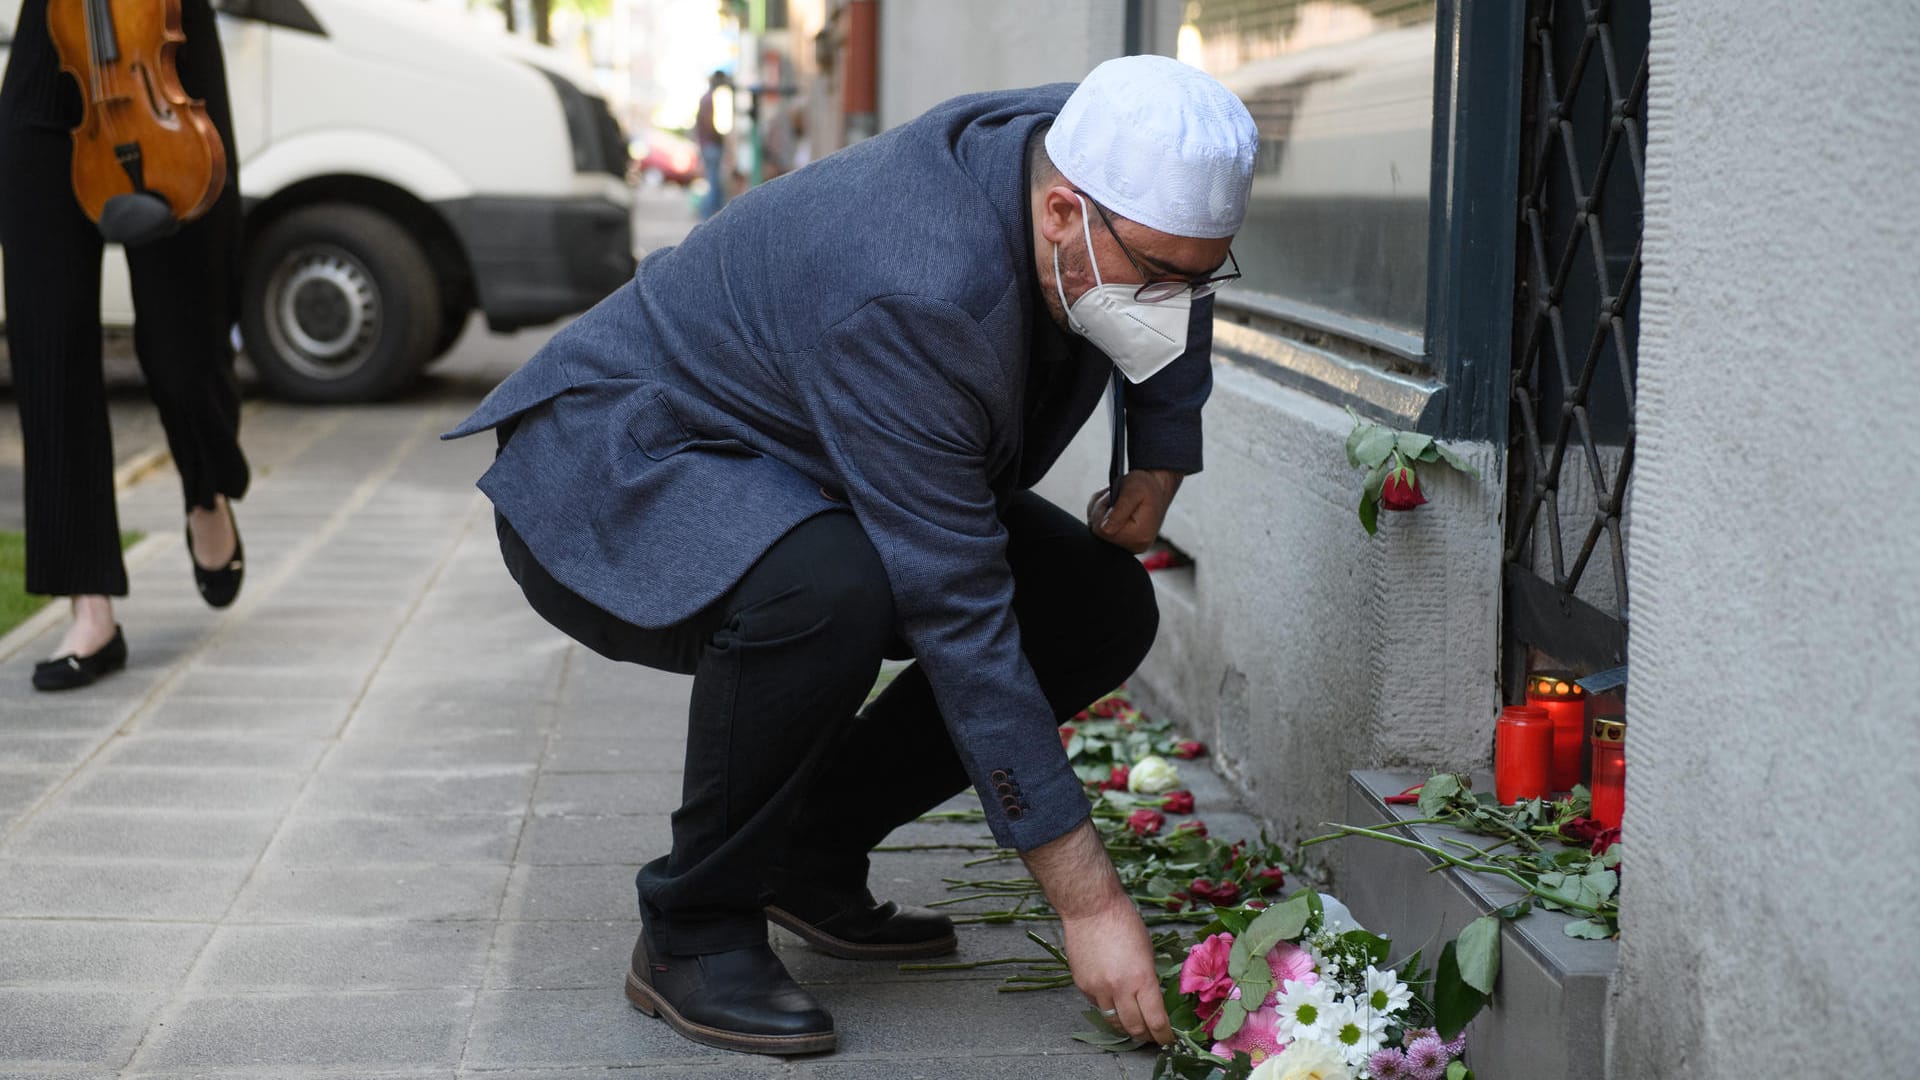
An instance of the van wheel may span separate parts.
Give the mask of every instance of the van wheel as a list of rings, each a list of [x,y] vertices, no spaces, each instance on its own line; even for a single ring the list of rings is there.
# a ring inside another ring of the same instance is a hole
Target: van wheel
[[[442,329],[439,290],[429,261],[418,243],[397,222],[364,207],[335,203],[301,208],[272,223],[249,245],[243,277],[242,331],[248,355],[269,391],[295,401],[332,403],[381,400],[410,387],[430,357]]]

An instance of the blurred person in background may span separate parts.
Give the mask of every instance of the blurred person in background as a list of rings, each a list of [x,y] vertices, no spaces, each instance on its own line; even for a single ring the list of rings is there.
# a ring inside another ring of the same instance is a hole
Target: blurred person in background
[[[1229,246],[1245,215],[1257,134],[1244,105],[1210,76],[1161,56],[1110,60],[1080,84],[968,95],[742,196],[722,215],[641,263],[636,280],[560,333],[447,437],[495,429],[498,455],[479,485],[492,499],[505,562],[537,613],[602,656],[693,676],[682,805],[672,818],[672,849],[636,875],[643,925],[625,984],[630,1003],[697,1041],[748,1053],[801,1054],[835,1047],[834,1021],[767,946],[769,920],[835,957],[892,961],[953,951],[955,930],[946,915],[874,899],[867,856],[894,829],[971,786],[998,843],[1018,850],[1061,919],[1075,984],[1119,1028],[1140,1039],[1171,1039],[1148,932],[1107,858],[1056,726],[1127,678],[1146,654],[1159,625],[1153,588],[1135,555],[1153,542],[1183,477],[1201,468],[1201,408],[1211,389],[1211,294],[1235,276]],[[1077,518],[1031,492],[1108,390],[1124,381],[1131,466]],[[883,657],[916,660],[863,710]]]
[[[26,591],[70,598],[73,619],[50,660],[36,666],[32,685],[41,690],[77,689],[125,666],[128,648],[111,603],[128,592],[114,499],[112,446],[103,375],[100,312],[103,238],[77,202],[72,182],[73,130],[82,120],[83,103],[73,78],[63,72],[47,24],[49,0],[25,0],[0,95],[0,250],[4,250],[6,331],[23,434],[25,469]],[[209,0],[181,0],[185,42],[177,51],[178,75],[188,96],[203,100],[225,146],[228,171],[224,191],[209,212],[170,235],[127,249],[136,318],[134,346],[184,488],[187,544],[196,585],[207,603],[217,608],[234,601],[245,566],[230,502],[248,489],[249,468],[237,440],[240,400],[231,365],[241,208],[224,61]]]
[[[724,88],[731,90],[730,78],[724,71],[716,70],[709,77],[707,90],[700,98],[694,126],[694,133],[708,184],[708,191],[701,205],[701,216],[704,221],[717,213],[726,203],[729,178],[726,162],[727,132],[716,118],[717,98],[719,106],[730,108],[731,96],[718,93]],[[726,127],[730,129],[730,117],[726,117]]]

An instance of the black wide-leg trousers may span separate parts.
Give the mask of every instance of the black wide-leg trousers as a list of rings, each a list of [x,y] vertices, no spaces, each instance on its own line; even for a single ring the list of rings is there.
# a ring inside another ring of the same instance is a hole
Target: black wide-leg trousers
[[[681,807],[672,817],[672,851],[642,867],[636,879],[642,916],[656,948],[673,955],[718,952],[765,942],[764,906],[774,895],[864,896],[870,850],[892,831],[966,788],[969,782],[919,664],[907,667],[871,705],[861,710],[883,659],[899,650],[890,586],[878,556],[852,513],[831,511],[803,522],[767,551],[730,592],[681,624],[663,629],[640,629],[612,616],[560,585],[540,566],[504,518],[497,519],[504,558],[535,610],[568,635],[609,658],[694,676]],[[1084,523],[1032,493],[1021,493],[1003,514],[1023,647],[1059,723],[1118,685],[1136,669],[1154,639],[1159,617],[1151,584],[1136,558],[1092,535]]]
[[[103,375],[100,313],[103,240],[74,198],[71,179],[70,90],[48,80],[62,80],[45,27],[45,0],[26,0],[0,100],[0,249],[4,256],[6,334],[23,434],[27,592],[46,595],[127,594],[112,481],[113,456]],[[212,507],[216,494],[238,499],[248,489],[249,469],[238,443],[240,399],[232,368],[231,328],[235,320],[241,209],[225,72],[213,14],[206,0],[188,0],[182,5],[185,42],[176,58],[184,89],[204,101],[226,145],[230,172],[224,193],[207,214],[168,237],[127,250],[135,312],[134,346],[182,483],[186,507]]]

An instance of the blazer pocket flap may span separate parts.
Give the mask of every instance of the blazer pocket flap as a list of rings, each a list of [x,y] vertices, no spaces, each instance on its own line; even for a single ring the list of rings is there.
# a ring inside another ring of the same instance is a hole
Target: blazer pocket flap
[[[635,447],[649,457],[657,460],[672,455],[687,447],[692,440],[682,423],[662,395],[657,394],[643,402],[628,423],[628,434]]]

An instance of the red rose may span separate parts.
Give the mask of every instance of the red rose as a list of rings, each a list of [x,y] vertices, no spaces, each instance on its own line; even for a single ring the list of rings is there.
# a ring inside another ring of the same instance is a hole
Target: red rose
[[[1251,909],[1258,910],[1265,910],[1268,905],[1264,900],[1255,899],[1247,902],[1245,906]]]
[[[1173,751],[1175,757],[1185,760],[1191,760],[1203,756],[1208,750],[1204,743],[1192,740],[1178,742]]]
[[[1100,718],[1112,718],[1121,716],[1131,711],[1131,707],[1125,700],[1115,697],[1108,697],[1096,702],[1087,710],[1092,716]]]
[[[1583,845],[1593,844],[1606,829],[1602,823],[1591,817],[1576,817],[1559,826],[1560,837],[1572,844]]]
[[[1134,810],[1127,820],[1127,827],[1137,835],[1146,836],[1157,834],[1165,824],[1166,818],[1160,811],[1144,808]]]
[[[1171,551],[1164,549],[1147,554],[1140,560],[1143,568],[1150,572],[1167,569],[1174,565],[1174,557]]]
[[[1077,730],[1073,725],[1064,725],[1059,728],[1059,732],[1063,749],[1064,750]]]
[[[1113,765],[1111,769],[1109,778],[1100,784],[1100,790],[1126,791],[1130,773],[1129,767],[1124,765]]]
[[[1409,466],[1389,472],[1381,491],[1380,505],[1383,509],[1394,511],[1410,511],[1427,502],[1414,471]]]
[[[1193,812],[1195,805],[1194,797],[1191,791],[1182,789],[1168,792],[1163,800],[1162,808],[1165,812],[1175,814],[1189,814]]]
[[[1262,894],[1277,891],[1285,885],[1285,877],[1283,871],[1276,867],[1270,867],[1259,871],[1253,877],[1253,883]]]
[[[1602,830],[1593,838],[1590,849],[1590,853],[1597,856],[1605,853],[1607,849],[1620,841],[1621,837],[1621,830],[1616,827]]]
[[[1238,901],[1240,894],[1239,886],[1231,881],[1214,882],[1208,879],[1202,878],[1193,880],[1190,886],[1191,894],[1196,901],[1203,900],[1216,906],[1230,906]]]
[[[1191,899],[1188,893],[1183,890],[1175,890],[1165,902],[1165,909],[1170,913],[1177,913],[1184,909]]]
[[[1176,829],[1175,833],[1190,833],[1202,837],[1206,837],[1208,833],[1205,823],[1197,818],[1180,824]]]

